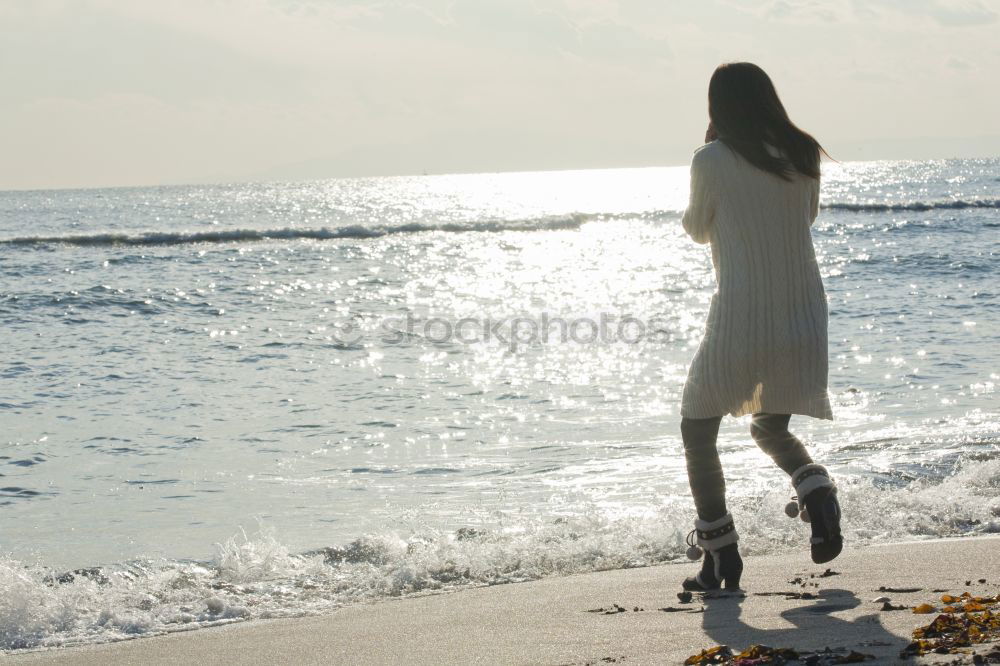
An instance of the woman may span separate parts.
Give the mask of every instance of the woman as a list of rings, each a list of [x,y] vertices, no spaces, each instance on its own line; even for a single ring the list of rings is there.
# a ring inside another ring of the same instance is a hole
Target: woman
[[[697,590],[738,587],[743,565],[737,547],[738,536],[725,502],[725,482],[715,442],[722,416],[752,414],[751,436],[790,477],[798,499],[785,510],[812,522],[812,561],[823,564],[841,552],[840,511],[833,483],[824,467],[814,463],[802,443],[787,430],[791,413],[833,419],[827,392],[827,302],[809,231],[818,213],[820,144],[791,122],[766,72],[751,63],[730,63],[716,68],[709,86],[709,128],[704,146],[696,150],[692,161],[690,203],[683,217],[683,227],[696,243],[710,243],[718,288],[712,299],[704,337],[691,365],[683,391],[681,428],[689,479],[698,517],[689,539],[689,557],[704,557],[701,573],[684,581],[684,589]]]

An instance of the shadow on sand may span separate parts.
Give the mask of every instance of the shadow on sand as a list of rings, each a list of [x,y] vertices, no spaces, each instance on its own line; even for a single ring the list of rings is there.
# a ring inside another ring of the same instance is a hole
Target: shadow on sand
[[[870,654],[883,659],[895,658],[910,641],[886,630],[877,613],[862,615],[847,621],[833,614],[854,609],[862,603],[853,591],[832,588],[815,591],[816,598],[807,600],[789,599],[787,603],[796,605],[780,612],[778,616],[793,626],[774,629],[758,628],[746,623],[741,616],[745,599],[755,596],[752,592],[705,597],[705,610],[702,622],[704,631],[717,644],[729,646],[736,653],[754,644],[805,651],[820,651],[826,648],[839,652],[855,651]]]

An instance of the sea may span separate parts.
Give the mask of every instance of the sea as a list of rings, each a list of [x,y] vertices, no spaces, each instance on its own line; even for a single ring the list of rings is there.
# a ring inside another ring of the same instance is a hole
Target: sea
[[[688,240],[679,223],[688,195],[688,169],[679,167],[339,179],[302,182],[0,192],[0,650],[100,642],[240,621],[330,612],[349,604],[585,572],[686,561],[684,541],[694,519],[679,432],[680,392],[715,289],[709,249]],[[848,546],[1000,533],[1000,158],[932,161],[830,162],[824,165],[820,214],[812,230],[829,306],[831,422],[795,415],[790,426],[837,482]],[[808,526],[782,511],[793,493],[788,479],[750,439],[749,417],[725,418],[719,437],[730,500],[744,554],[799,553],[808,562]],[[663,598],[675,595],[664,573]]]

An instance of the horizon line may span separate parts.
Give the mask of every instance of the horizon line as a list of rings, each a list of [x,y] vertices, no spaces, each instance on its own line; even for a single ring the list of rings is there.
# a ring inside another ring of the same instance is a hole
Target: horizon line
[[[604,167],[573,167],[538,169],[508,169],[403,173],[344,175],[282,179],[254,178],[227,180],[208,179],[140,184],[112,185],[84,185],[80,186],[9,188],[0,185],[0,194],[17,193],[144,189],[193,187],[216,187],[257,184],[289,184],[341,180],[354,180],[462,176],[589,171],[638,170],[642,169],[685,168],[689,167],[689,163],[684,164],[670,164]],[[890,158],[837,160],[832,158],[823,158],[822,162],[839,164],[852,163],[896,162],[941,162],[961,160],[993,160],[1000,159],[1000,153],[989,156],[967,157],[954,156],[950,157],[917,159],[913,158]]]

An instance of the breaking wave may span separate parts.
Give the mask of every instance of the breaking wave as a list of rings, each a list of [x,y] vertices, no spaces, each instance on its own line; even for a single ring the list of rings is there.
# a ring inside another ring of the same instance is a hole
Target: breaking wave
[[[684,538],[690,523],[687,502],[665,504],[639,515],[613,519],[597,509],[575,517],[524,516],[494,528],[467,527],[452,531],[424,527],[408,534],[391,531],[364,535],[346,544],[293,554],[265,524],[252,534],[240,533],[219,545],[212,560],[139,560],[113,565],[61,571],[0,556],[0,650],[78,645],[190,629],[250,619],[312,615],[359,602],[470,587],[525,581],[574,573],[645,566],[669,562],[686,562]],[[949,476],[890,483],[878,478],[841,478],[838,482],[844,513],[845,538],[851,546],[931,538],[1000,533],[1000,460],[969,460]],[[803,522],[784,518],[785,492],[772,488],[734,502],[733,511],[740,522],[741,550],[748,554],[795,552],[805,549],[809,532]]]
[[[591,221],[635,220],[658,221],[679,217],[683,210],[651,210],[644,212],[616,213],[575,213],[517,220],[498,220],[438,223],[417,222],[394,225],[349,225],[333,227],[290,227],[253,229],[245,228],[173,232],[151,231],[131,233],[109,231],[87,234],[41,235],[0,238],[0,246],[24,246],[31,247],[55,245],[80,246],[164,246],[209,243],[257,242],[275,240],[298,240],[372,239],[399,234],[412,234],[424,232],[468,233],[475,232],[542,231],[576,229]],[[831,202],[820,205],[823,210],[853,212],[873,212],[951,210],[975,208],[1000,209],[1000,200],[996,199],[920,202],[879,203],[863,202]]]
[[[984,199],[982,200],[957,200],[922,202],[875,203],[867,202],[860,203],[848,202],[832,202],[820,205],[824,210],[838,210],[852,212],[880,212],[903,211],[927,211],[941,209],[996,208],[1000,208],[1000,199]]]
[[[410,223],[397,225],[375,226],[353,225],[338,227],[300,228],[291,227],[267,229],[231,229],[203,231],[120,233],[108,232],[89,234],[14,237],[0,240],[0,245],[17,246],[35,246],[56,244],[78,246],[157,246],[278,240],[312,239],[317,240],[378,238],[395,234],[406,234],[435,231],[457,233],[470,232],[532,231],[574,229],[599,216],[579,214],[523,220],[507,220],[459,223]]]

